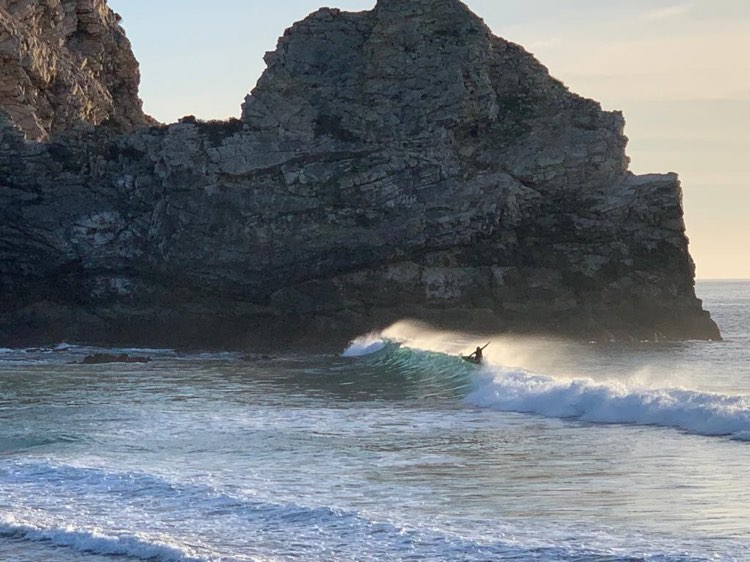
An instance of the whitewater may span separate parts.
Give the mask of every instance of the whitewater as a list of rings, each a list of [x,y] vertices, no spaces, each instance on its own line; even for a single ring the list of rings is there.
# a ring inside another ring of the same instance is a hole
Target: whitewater
[[[750,494],[746,469],[750,464],[750,282],[703,282],[697,288],[726,337],[720,342],[601,344],[443,332],[405,320],[380,333],[362,335],[339,353],[248,356],[241,353],[186,353],[173,350],[110,350],[62,344],[36,349],[0,349],[0,560],[7,561],[332,561],[415,560],[609,562],[750,561]],[[150,355],[149,364],[83,365],[82,358],[97,351]],[[483,365],[475,366],[459,357],[490,340]]]

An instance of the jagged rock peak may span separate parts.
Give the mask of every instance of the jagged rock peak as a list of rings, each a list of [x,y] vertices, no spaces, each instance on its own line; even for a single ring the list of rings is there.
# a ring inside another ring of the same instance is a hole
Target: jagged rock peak
[[[252,128],[306,143],[323,140],[361,146],[386,143],[425,143],[456,153],[464,165],[475,170],[500,165],[529,185],[559,188],[568,184],[544,168],[551,162],[567,159],[571,176],[591,178],[590,186],[610,182],[625,173],[628,163],[625,151],[624,122],[620,113],[602,111],[599,104],[571,93],[561,82],[551,77],[547,69],[520,46],[493,35],[483,21],[458,0],[381,0],[372,11],[352,13],[323,8],[288,29],[273,53],[266,54],[267,69],[243,105],[242,120]]]
[[[379,14],[396,13],[402,14],[407,13],[413,14],[428,13],[436,15],[442,15],[459,13],[466,14],[470,14],[474,17],[476,17],[464,3],[459,0],[378,0],[373,11]]]
[[[138,96],[140,78],[139,67],[123,30],[119,25],[120,17],[108,7],[105,0],[0,0],[0,107],[28,139],[43,140],[57,133],[106,122],[119,131],[129,131],[150,121],[142,112],[142,103]]]
[[[375,22],[374,34],[388,40],[395,41],[394,45],[407,52],[413,52],[418,45],[434,50],[438,48],[457,44],[463,47],[468,47],[478,42],[485,48],[489,48],[489,41],[496,40],[505,45],[505,41],[495,37],[480,17],[473,13],[464,3],[457,0],[381,0],[371,12]]]

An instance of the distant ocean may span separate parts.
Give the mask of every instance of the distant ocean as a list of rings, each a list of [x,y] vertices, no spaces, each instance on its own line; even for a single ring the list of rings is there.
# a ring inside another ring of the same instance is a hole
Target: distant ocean
[[[493,337],[484,366],[475,367],[456,356],[486,342],[467,334],[439,333],[405,322],[379,334],[364,335],[340,354],[247,357],[234,353],[180,353],[169,350],[121,350],[126,353],[152,356],[151,364],[76,365],[95,349],[62,344],[46,349],[0,350],[0,562],[196,561],[426,561],[685,562],[750,561],[750,282],[699,282],[698,292],[726,336],[723,342],[646,343],[598,345]]]

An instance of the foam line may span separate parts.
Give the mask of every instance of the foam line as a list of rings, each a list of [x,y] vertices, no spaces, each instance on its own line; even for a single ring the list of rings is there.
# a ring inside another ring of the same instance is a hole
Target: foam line
[[[478,378],[475,389],[468,395],[467,401],[477,406],[499,410],[543,415],[549,417],[572,419],[595,423],[651,425],[680,429],[692,433],[709,436],[729,436],[741,440],[750,440],[750,397],[715,394],[675,388],[648,388],[631,386],[613,381],[603,383],[587,379],[563,380],[518,370],[493,369],[493,373]]]
[[[36,542],[46,542],[58,547],[67,547],[80,552],[88,552],[101,555],[123,556],[143,560],[151,560],[161,562],[207,562],[207,559],[194,557],[188,552],[177,546],[135,535],[123,534],[118,536],[105,534],[101,532],[77,529],[71,526],[64,528],[51,527],[47,528],[27,523],[17,521],[13,516],[0,516],[0,535]]]

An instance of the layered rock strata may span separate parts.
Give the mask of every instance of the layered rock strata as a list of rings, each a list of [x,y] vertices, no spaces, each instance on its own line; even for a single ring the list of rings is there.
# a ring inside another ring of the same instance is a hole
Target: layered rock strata
[[[56,339],[178,345],[233,345],[346,338],[406,317],[450,328],[551,334],[600,339],[719,338],[719,332],[694,293],[694,267],[688,252],[678,178],[675,174],[636,176],[628,172],[623,117],[571,92],[521,47],[492,35],[484,23],[457,0],[380,0],[373,11],[352,14],[324,8],[288,29],[266,61],[268,68],[243,105],[241,120],[203,124],[192,119],[115,136],[108,128],[57,135],[45,143],[31,143],[7,123],[0,128],[0,330],[6,342]]]
[[[29,139],[44,140],[61,131],[105,123],[121,133],[146,124],[148,119],[142,112],[138,89],[140,79],[138,65],[124,32],[119,25],[119,17],[108,8],[105,0],[0,0],[0,105]]]

